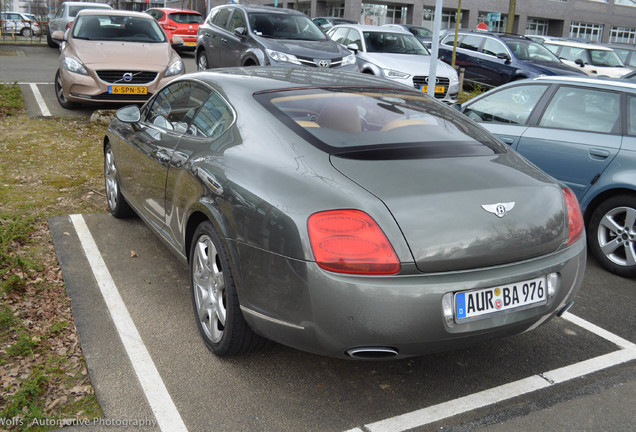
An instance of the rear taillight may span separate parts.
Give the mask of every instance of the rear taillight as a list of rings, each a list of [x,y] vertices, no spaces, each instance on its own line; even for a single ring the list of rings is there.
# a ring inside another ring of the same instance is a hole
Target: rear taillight
[[[568,245],[570,245],[580,238],[584,230],[584,222],[579,203],[571,189],[567,188],[563,188],[567,210],[568,220]]]
[[[332,210],[312,214],[308,220],[308,229],[311,247],[317,263],[320,267],[326,270],[340,273],[386,275],[400,272],[400,263],[389,241],[381,229],[369,215],[359,210]]]
[[[65,30],[67,30],[72,26],[73,22],[74,21],[69,21],[71,22],[68,22],[65,28]]]
[[[172,31],[176,30],[177,28],[176,26],[168,24],[161,24],[161,27],[165,29],[165,30]]]

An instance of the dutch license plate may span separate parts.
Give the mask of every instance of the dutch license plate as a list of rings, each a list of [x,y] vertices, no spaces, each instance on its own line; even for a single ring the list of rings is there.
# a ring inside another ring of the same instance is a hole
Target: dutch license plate
[[[435,88],[434,92],[437,93],[444,93],[446,92],[446,88],[443,86],[435,86]],[[422,86],[421,89],[422,92],[428,92],[428,86]]]
[[[147,87],[143,86],[108,86],[108,94],[122,94],[139,95],[143,95],[147,94]]]
[[[546,302],[547,296],[546,277],[541,277],[535,279],[523,281],[516,283],[502,286],[470,291],[460,292],[455,294],[455,308],[456,316],[458,320],[470,318],[511,309],[523,306],[537,306]]]
[[[184,42],[184,44],[182,45],[187,46],[196,46],[196,42]]]

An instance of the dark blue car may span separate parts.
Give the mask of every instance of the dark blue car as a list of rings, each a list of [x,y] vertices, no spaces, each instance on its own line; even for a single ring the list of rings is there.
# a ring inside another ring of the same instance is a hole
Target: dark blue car
[[[464,80],[494,87],[519,79],[558,75],[573,75],[584,76],[585,74],[579,70],[563,63],[550,51],[541,44],[537,43],[526,37],[513,35],[504,35],[493,33],[466,31],[459,31],[457,39],[456,60],[455,65],[464,69]],[[439,58],[451,65],[455,34],[452,32],[443,37],[439,47]]]

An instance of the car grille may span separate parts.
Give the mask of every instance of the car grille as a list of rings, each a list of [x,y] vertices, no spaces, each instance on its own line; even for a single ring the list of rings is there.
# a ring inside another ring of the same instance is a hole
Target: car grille
[[[149,71],[137,71],[107,70],[97,71],[98,77],[103,81],[110,84],[117,84],[121,85],[134,84],[145,84],[150,83],[156,79],[157,72]],[[132,76],[131,80],[129,81],[124,80],[124,74],[131,74]]]
[[[316,67],[335,68],[340,67],[342,63],[342,59],[341,57],[334,59],[317,59],[305,57],[296,56],[302,65],[310,67]],[[328,64],[328,66],[321,66],[320,63],[322,61],[326,61]]]
[[[436,86],[444,86],[446,90],[445,92],[441,93],[436,92],[435,95],[436,98],[444,98],[449,88],[450,80],[448,77],[437,77],[437,82]],[[420,87],[428,85],[427,80],[428,77],[424,76],[414,76],[413,79],[414,86],[416,89],[420,89]]]

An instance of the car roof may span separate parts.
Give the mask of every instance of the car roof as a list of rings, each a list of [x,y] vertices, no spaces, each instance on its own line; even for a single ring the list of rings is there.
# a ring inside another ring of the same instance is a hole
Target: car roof
[[[395,33],[404,34],[411,34],[411,33],[401,28],[389,27],[369,25],[355,24],[340,24],[333,27],[331,29],[343,27],[360,29],[360,31],[367,32]]]
[[[151,10],[158,10],[167,13],[176,13],[174,12],[181,13],[189,13],[193,14],[202,15],[197,11],[189,9],[169,8],[158,7],[154,7],[146,10],[145,12],[147,12]]]
[[[566,84],[573,84],[599,88],[601,87],[625,90],[636,93],[636,83],[623,80],[616,78],[579,77],[561,76],[545,76],[543,77],[539,77],[523,81],[529,81]],[[516,81],[517,84],[522,81]]]
[[[154,18],[148,14],[144,12],[140,12],[124,10],[104,9],[83,9],[77,13],[78,18],[80,16],[92,15],[97,16],[126,16],[135,17],[154,20]]]
[[[563,40],[552,40],[544,42],[547,46],[547,44],[572,47],[578,48],[585,49],[594,49],[601,50],[612,51],[612,48],[605,46],[587,43],[583,43],[579,42]]]
[[[111,6],[105,3],[97,2],[92,2],[72,1],[66,1],[68,2],[64,2],[60,5],[84,5],[95,6],[95,5],[104,7],[105,8],[112,8]]]
[[[636,51],[636,45],[632,44],[622,43],[605,43],[600,46],[606,46],[612,48],[626,49],[627,50]]]
[[[219,84],[226,91],[232,88],[236,92],[251,94],[262,91],[321,87],[336,88],[341,87],[345,88],[356,87],[391,89],[408,92],[415,90],[398,83],[379,77],[347,71],[323,70],[319,68],[268,66],[255,66],[240,68],[222,68],[187,74],[175,79],[196,79],[215,87]],[[246,76],[252,79],[245,80]]]
[[[275,14],[302,15],[306,16],[304,13],[296,10],[284,8],[278,8],[270,6],[257,5],[247,4],[242,4],[237,3],[233,4],[225,4],[217,6],[214,8],[223,7],[228,7],[242,9],[248,12],[265,12]]]

